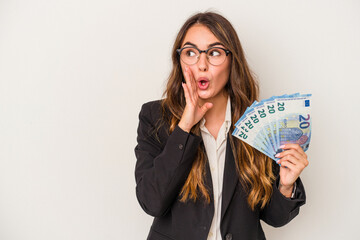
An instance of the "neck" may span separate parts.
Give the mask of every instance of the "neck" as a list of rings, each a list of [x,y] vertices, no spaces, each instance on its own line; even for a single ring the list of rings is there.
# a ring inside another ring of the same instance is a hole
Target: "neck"
[[[213,107],[207,111],[205,115],[204,116],[205,120],[209,123],[215,121],[220,120],[224,121],[225,117],[227,102],[228,98],[228,94],[226,92],[222,92],[224,93],[219,94],[215,97],[210,99],[202,100],[202,104],[204,104],[206,102],[211,102],[213,105]]]

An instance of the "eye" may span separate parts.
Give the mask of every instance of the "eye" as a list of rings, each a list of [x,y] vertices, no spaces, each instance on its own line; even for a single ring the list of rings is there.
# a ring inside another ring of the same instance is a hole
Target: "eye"
[[[218,57],[222,55],[222,50],[220,49],[211,49],[208,53],[209,56],[212,57]]]
[[[195,57],[196,55],[195,49],[189,48],[190,49],[185,49],[184,52],[185,56],[188,57]]]

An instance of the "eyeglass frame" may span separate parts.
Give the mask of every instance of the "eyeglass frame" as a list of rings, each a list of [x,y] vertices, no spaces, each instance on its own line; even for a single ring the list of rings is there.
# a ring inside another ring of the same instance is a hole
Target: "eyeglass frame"
[[[197,55],[197,60],[196,62],[192,64],[188,64],[184,62],[184,63],[188,65],[192,65],[197,64],[200,58],[201,53],[205,53],[206,55],[207,60],[210,64],[214,66],[218,66],[222,64],[223,62],[221,64],[215,65],[211,63],[210,62],[207,55],[208,51],[212,49],[221,49],[225,51],[226,57],[230,54],[231,52],[231,51],[221,47],[211,47],[206,50],[201,50],[195,46],[185,46],[185,47],[177,49],[176,50],[176,51],[178,54],[181,61],[184,61],[182,60],[181,59],[181,52],[185,49],[189,48],[193,48],[197,50],[199,53],[198,57]],[[223,60],[225,61],[226,58]]]

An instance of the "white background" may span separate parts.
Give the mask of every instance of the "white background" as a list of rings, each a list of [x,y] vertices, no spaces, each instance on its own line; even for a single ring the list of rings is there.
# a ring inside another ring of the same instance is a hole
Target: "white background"
[[[298,216],[286,226],[276,229],[263,224],[268,239],[286,240],[323,239],[358,239],[360,167],[359,150],[360,30],[360,2],[348,0],[324,0],[302,1],[287,0],[179,1],[129,1],[71,0],[61,1],[49,0],[19,1],[0,0],[0,240],[77,240],[146,239],[153,218],[142,212],[135,195],[134,165],[136,161],[133,150],[136,144],[136,132],[140,108],[143,103],[160,98],[170,69],[170,51],[177,32],[186,19],[197,11],[216,10],[229,19],[237,30],[248,60],[260,83],[262,99],[275,95],[298,92],[313,94],[312,108],[313,128],[312,139],[308,153],[310,164],[302,173],[307,195],[307,204],[302,207]]]

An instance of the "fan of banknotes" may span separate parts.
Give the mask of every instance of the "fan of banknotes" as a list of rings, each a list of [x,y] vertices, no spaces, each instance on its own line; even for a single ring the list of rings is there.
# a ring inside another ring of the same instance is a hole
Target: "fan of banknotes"
[[[300,145],[305,152],[308,149],[311,136],[311,115],[310,111],[311,107],[311,94],[302,94],[297,93],[289,95],[275,96],[268,99],[263,100],[260,102],[255,101],[245,112],[235,125],[235,129],[231,135],[235,136],[276,161],[279,159],[274,156],[283,150],[279,148],[282,145],[288,143],[296,143]]]

